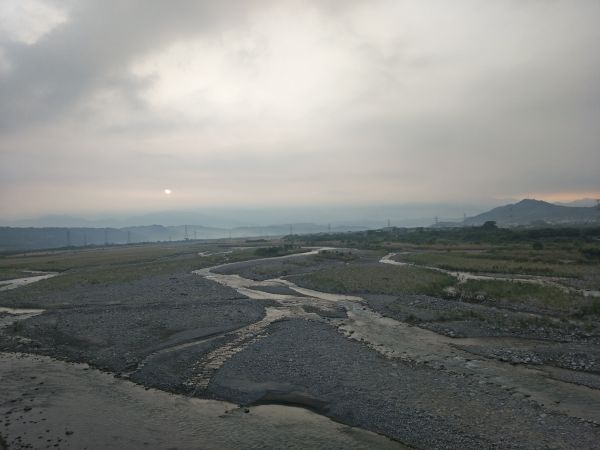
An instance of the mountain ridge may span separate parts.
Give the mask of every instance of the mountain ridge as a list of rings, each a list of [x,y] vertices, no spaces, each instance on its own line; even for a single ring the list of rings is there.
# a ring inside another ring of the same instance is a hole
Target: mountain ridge
[[[478,226],[488,221],[493,221],[500,226],[521,226],[525,225],[546,224],[556,225],[565,224],[580,224],[600,221],[600,209],[593,206],[589,207],[579,206],[567,206],[559,205],[541,200],[531,199],[524,199],[518,202],[497,207],[483,213],[465,219],[464,225],[471,226]]]

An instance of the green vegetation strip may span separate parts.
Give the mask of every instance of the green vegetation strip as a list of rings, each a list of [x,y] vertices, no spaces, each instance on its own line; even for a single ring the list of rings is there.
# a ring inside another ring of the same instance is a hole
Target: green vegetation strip
[[[431,270],[407,266],[395,266],[378,264],[368,265],[357,264],[323,270],[301,277],[302,284],[318,290],[337,293],[356,294],[364,293],[397,295],[402,294],[423,294],[439,296],[443,294],[444,289],[455,284],[455,280],[451,277]]]
[[[419,265],[432,266],[450,270],[477,272],[521,274],[578,278],[585,275],[592,269],[590,266],[565,263],[561,264],[535,261],[523,258],[507,259],[504,255],[500,258],[494,258],[491,254],[484,255],[446,252],[447,253],[417,253],[402,256],[402,260]]]
[[[18,269],[8,268],[0,268],[0,281],[10,280],[13,279],[26,277],[35,275]]]
[[[497,302],[498,306],[511,305],[521,309],[531,309],[578,316],[600,315],[600,299],[596,298],[585,297],[573,292],[566,292],[556,287],[510,281],[488,280],[470,280],[456,286],[458,296],[467,301],[476,301]]]
[[[265,251],[259,248],[250,248],[237,250],[231,253],[222,253],[223,249],[192,244],[184,245],[171,245],[164,244],[133,247],[111,247],[102,249],[56,252],[50,254],[0,258],[0,270],[6,273],[18,271],[22,268],[63,272],[59,276],[37,282],[3,294],[25,301],[32,296],[43,295],[44,292],[65,290],[77,285],[104,285],[134,281],[138,279],[174,273],[183,271],[190,272],[197,269],[232,262],[242,261],[265,257]],[[272,247],[266,254],[283,255],[300,251],[296,248]],[[214,251],[215,255],[203,256],[198,255],[199,251]]]

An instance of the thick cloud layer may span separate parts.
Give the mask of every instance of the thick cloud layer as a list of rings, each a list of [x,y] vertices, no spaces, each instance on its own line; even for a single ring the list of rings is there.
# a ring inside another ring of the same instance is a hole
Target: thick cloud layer
[[[600,195],[597,172],[600,162],[600,26],[600,0],[412,1],[191,1],[80,1],[6,0],[0,7],[0,210],[7,218],[51,212],[144,211],[212,205],[352,204],[461,201],[530,196],[561,199]],[[169,186],[174,194],[165,197],[163,190]]]

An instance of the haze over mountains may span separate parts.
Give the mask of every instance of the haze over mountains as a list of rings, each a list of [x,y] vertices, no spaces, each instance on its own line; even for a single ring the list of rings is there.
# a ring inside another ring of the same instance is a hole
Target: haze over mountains
[[[468,218],[464,221],[464,225],[471,226],[481,225],[487,221],[495,221],[497,225],[506,227],[515,226],[553,224],[551,225],[570,224],[600,223],[600,208],[593,206],[564,206],[538,200],[530,199],[525,199],[515,204],[511,204],[495,208],[487,212]]]
[[[438,205],[397,206],[375,206],[347,209],[342,208],[291,210],[234,211],[184,212],[164,212],[129,218],[88,220],[80,218],[60,215],[20,221],[9,227],[0,227],[0,251],[28,250],[77,246],[119,244],[193,239],[256,238],[294,234],[357,231],[388,226],[413,227],[431,225],[436,211],[457,216],[461,206]],[[461,219],[439,221],[437,226],[479,226],[488,221],[494,221],[501,227],[588,224],[600,224],[600,209],[596,206],[565,206],[532,199],[525,199],[517,203],[500,206],[485,212]],[[280,224],[268,225],[268,220],[279,220]],[[315,221],[298,221],[303,216]],[[423,217],[427,212],[432,216]],[[438,220],[444,216],[435,216]],[[125,225],[132,222],[137,225]]]
[[[112,227],[116,228],[146,225],[159,225],[168,226],[191,225],[230,229],[240,227],[262,227],[280,224],[286,225],[291,224],[312,223],[327,226],[354,226],[372,228],[387,226],[388,220],[395,226],[429,226],[436,216],[447,218],[462,218],[465,214],[469,216],[483,212],[503,203],[490,201],[478,204],[422,204],[418,203],[408,204],[332,206],[249,208],[210,208],[160,211],[137,215],[111,214],[98,215],[93,217],[80,217],[76,215],[53,215],[15,220],[0,219],[0,226],[33,227]]]
[[[171,226],[155,225],[118,228],[68,227],[45,227],[41,228],[25,227],[0,227],[0,251],[31,250],[56,248],[139,243],[150,242],[180,241],[188,239],[259,238],[271,236],[282,236],[290,233],[299,234],[306,234],[333,231],[331,232],[362,231],[365,227],[314,225],[316,224],[291,224],[259,227],[240,227],[228,229],[189,225]]]

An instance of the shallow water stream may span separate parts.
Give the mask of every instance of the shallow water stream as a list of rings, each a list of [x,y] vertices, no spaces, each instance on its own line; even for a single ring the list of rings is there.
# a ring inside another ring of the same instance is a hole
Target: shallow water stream
[[[56,272],[31,272],[34,273],[39,273],[36,275],[14,279],[0,281],[0,291],[12,290],[32,283],[57,276],[59,274]]]

